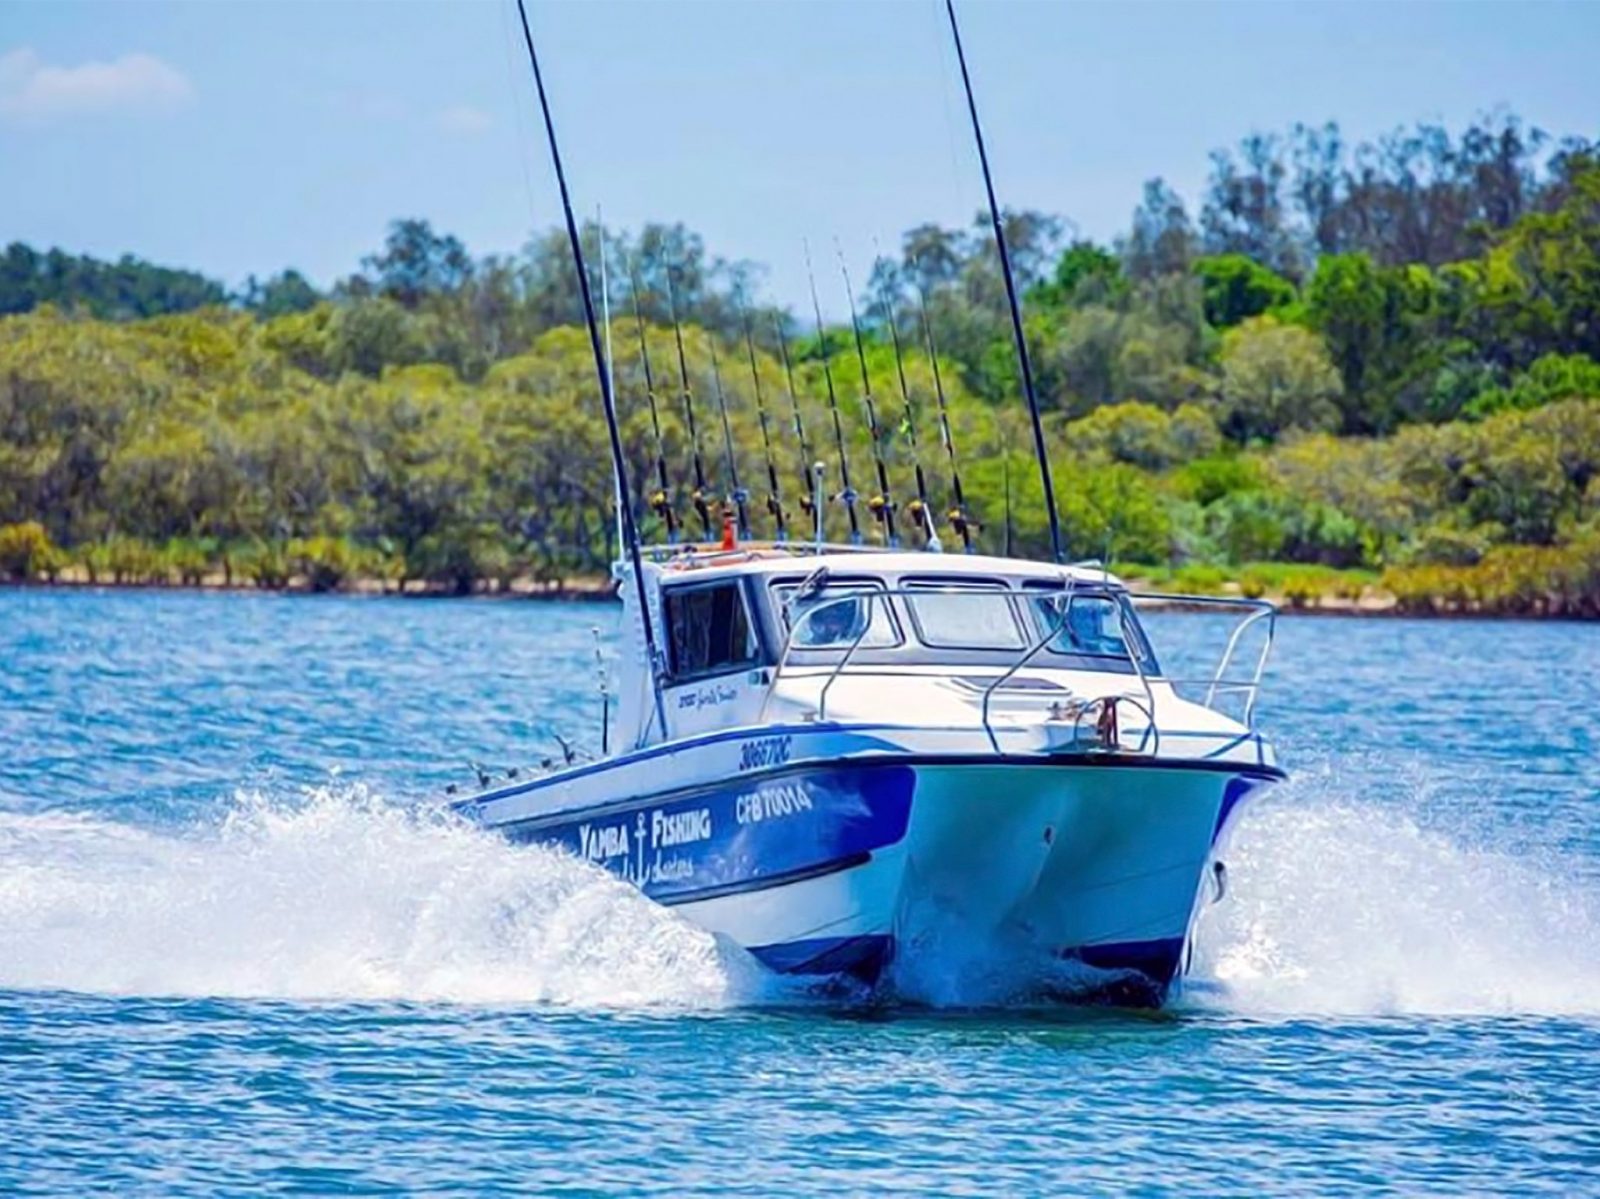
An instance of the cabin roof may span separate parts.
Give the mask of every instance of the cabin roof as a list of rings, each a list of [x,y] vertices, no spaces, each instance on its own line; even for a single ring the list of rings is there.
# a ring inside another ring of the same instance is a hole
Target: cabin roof
[[[840,574],[897,576],[904,575],[1003,576],[1063,577],[1078,581],[1122,583],[1096,563],[1080,563],[1063,566],[1019,558],[947,552],[942,554],[916,550],[890,550],[871,547],[825,545],[819,554],[810,543],[781,545],[753,541],[730,551],[704,546],[647,548],[645,568],[667,586],[680,578],[737,575],[805,574],[823,565]]]

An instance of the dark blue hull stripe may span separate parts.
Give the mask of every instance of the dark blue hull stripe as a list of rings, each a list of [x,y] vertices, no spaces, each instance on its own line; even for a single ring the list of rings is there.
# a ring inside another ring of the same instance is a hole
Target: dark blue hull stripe
[[[866,864],[873,856],[868,852],[859,852],[828,862],[769,876],[758,876],[726,884],[689,891],[652,894],[652,899],[665,906],[675,906],[760,891],[828,876]]]
[[[896,953],[896,941],[891,935],[869,934],[847,937],[818,938],[754,947],[748,951],[767,968],[782,974],[806,976],[852,975],[874,982]],[[1079,961],[1097,970],[1125,974],[1130,971],[1148,981],[1149,986],[1128,988],[1115,979],[1107,979],[1107,994],[1116,1002],[1139,1006],[1159,1003],[1179,971],[1185,940],[1180,937],[1137,942],[1107,943],[1061,951],[1058,957]],[[1098,994],[1092,988],[1079,997],[1093,1002]]]
[[[894,937],[886,935],[860,935],[851,937],[818,938],[750,948],[750,953],[767,968],[782,974],[833,976],[849,974],[874,978],[893,956]]]
[[[520,820],[500,827],[510,841],[537,842],[564,848],[639,887],[650,898],[666,904],[682,904],[770,889],[847,870],[868,861],[873,853],[901,842],[908,826],[916,781],[914,771],[894,761],[792,769],[781,779],[756,780],[738,777],[710,786],[622,800],[588,809]]]
[[[1164,988],[1169,985],[1178,972],[1185,942],[1183,937],[1137,942],[1113,943],[1087,946],[1066,952],[1063,956],[1076,959],[1094,968],[1109,971],[1134,970]]]

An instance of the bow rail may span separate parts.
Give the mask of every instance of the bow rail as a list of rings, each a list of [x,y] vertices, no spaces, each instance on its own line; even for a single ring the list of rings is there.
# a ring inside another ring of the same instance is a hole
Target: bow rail
[[[830,692],[856,659],[877,624],[879,605],[893,615],[893,628],[918,628],[901,606],[928,599],[992,604],[1003,597],[1022,626],[1038,628],[1027,609],[1046,603],[1052,615],[1047,624],[984,684],[979,705],[980,722],[996,754],[1003,754],[999,733],[1017,730],[998,727],[992,717],[994,697],[1072,627],[1073,605],[1088,599],[1118,601],[1116,630],[1138,688],[1089,698],[1070,695],[1061,717],[1072,721],[1075,732],[1089,714],[1101,715],[1101,727],[1119,728],[1114,714],[1105,722],[1105,706],[1127,703],[1145,719],[1136,745],[1123,745],[1119,736],[1101,749],[1127,753],[1159,753],[1160,737],[1155,689],[1158,684],[1197,694],[1192,701],[1228,716],[1218,704],[1227,697],[1243,696],[1241,723],[1253,733],[1256,705],[1276,631],[1276,608],[1267,601],[1105,588],[1078,582],[1057,590],[1033,592],[919,585],[889,588],[845,583],[838,594],[828,595],[825,580],[815,590],[802,583],[782,604],[786,629],[782,650],[764,695],[758,719],[763,721],[782,681],[799,677],[814,678],[826,668],[809,720],[826,721]],[[1140,607],[1180,611],[1219,609],[1244,615],[1232,631],[1212,673],[1199,679],[1177,678],[1152,672],[1155,663],[1143,630],[1132,613]],[[1229,677],[1250,630],[1259,627],[1265,634],[1246,678]],[[818,623],[827,615],[844,616],[845,636],[818,636]],[[795,662],[796,652],[833,657],[831,662]]]

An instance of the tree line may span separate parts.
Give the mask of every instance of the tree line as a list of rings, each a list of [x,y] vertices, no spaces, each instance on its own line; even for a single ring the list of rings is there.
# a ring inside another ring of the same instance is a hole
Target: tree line
[[[1333,126],[1251,138],[1218,155],[1195,219],[1169,186],[1153,180],[1123,237],[1106,246],[1073,237],[1064,220],[1032,211],[1006,213],[1069,543],[1075,553],[1203,572],[1277,561],[1313,570],[1383,571],[1406,604],[1585,609],[1600,430],[1600,158],[1591,142],[1553,140],[1504,114],[1452,136],[1428,125],[1349,149]],[[1,273],[0,366],[0,525],[0,571],[176,581],[220,573],[275,586],[294,576],[327,587],[361,576],[460,590],[601,571],[614,548],[607,456],[570,262],[559,230],[534,239],[519,255],[475,258],[459,240],[407,219],[354,275],[322,294],[291,270],[230,295],[207,280],[126,260],[114,266],[11,246]],[[766,481],[755,392],[778,428],[785,505],[796,524],[804,467],[792,434],[787,349],[811,457],[832,458],[823,364],[831,359],[857,482],[872,473],[849,328],[817,331],[756,297],[757,269],[717,258],[683,225],[650,225],[634,235],[588,226],[584,237],[612,263],[616,360],[638,515],[656,526],[646,485],[656,455],[632,310],[645,325],[679,520],[694,525],[686,480],[691,456],[669,314],[683,319],[703,457],[722,491],[732,479],[714,401],[726,394],[740,479]],[[935,412],[935,362],[982,547],[1036,555],[1047,548],[992,239],[981,220],[962,230],[919,225],[874,270],[863,300],[865,351],[898,502],[907,503],[916,456],[942,513],[951,506]],[[844,512],[833,504],[829,529],[842,536]]]

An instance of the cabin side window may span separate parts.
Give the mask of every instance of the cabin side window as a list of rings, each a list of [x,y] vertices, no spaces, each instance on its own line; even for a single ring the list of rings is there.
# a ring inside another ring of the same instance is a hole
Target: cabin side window
[[[708,585],[670,588],[663,591],[672,676],[677,680],[732,671],[758,663],[761,650],[751,620],[742,586],[735,580]]]

